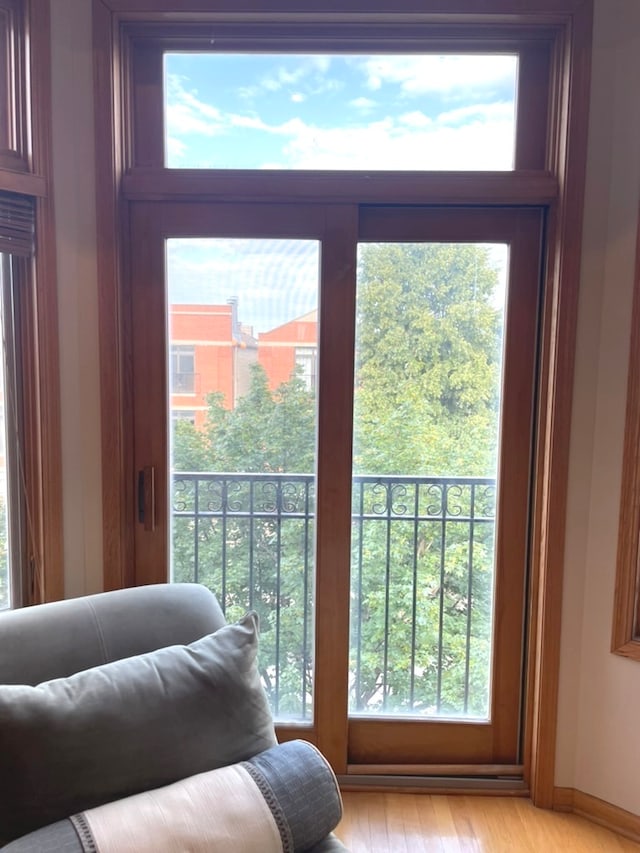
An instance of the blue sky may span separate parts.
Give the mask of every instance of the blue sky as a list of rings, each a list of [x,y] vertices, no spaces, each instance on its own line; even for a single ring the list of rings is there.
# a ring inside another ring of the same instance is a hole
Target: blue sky
[[[486,56],[390,55],[192,54],[166,54],[165,59],[166,165],[176,168],[482,169],[512,169],[517,58],[512,55]]]

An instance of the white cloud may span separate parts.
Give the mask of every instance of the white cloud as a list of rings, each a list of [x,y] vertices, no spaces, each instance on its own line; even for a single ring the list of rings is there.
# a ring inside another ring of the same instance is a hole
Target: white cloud
[[[179,81],[174,81],[167,113],[169,165],[179,166],[185,163],[197,168],[212,168],[232,165],[212,158],[202,141],[223,134],[229,139],[247,144],[250,138],[255,151],[261,151],[260,138],[280,139],[281,157],[274,153],[272,143],[262,163],[256,159],[255,166],[265,168],[330,169],[497,169],[512,168],[514,129],[513,103],[485,103],[448,110],[433,118],[418,110],[392,115],[353,127],[321,127],[306,122],[295,116],[283,122],[270,124],[257,115],[225,113],[201,101],[195,92],[186,92]],[[252,136],[238,137],[238,128],[254,132]],[[339,113],[335,119],[338,123],[342,117]]]
[[[323,55],[318,54],[314,55],[310,55],[307,59],[307,61],[311,66],[315,70],[321,74],[326,74],[331,66],[332,58],[330,55]]]
[[[167,141],[167,147],[170,161],[175,162],[181,160],[186,154],[188,150],[187,144],[183,141],[172,136],[168,136]]]
[[[281,65],[271,76],[262,77],[259,84],[264,90],[273,92],[292,85],[297,84],[299,80],[308,74],[309,70],[308,65],[301,65],[293,70],[289,70]]]
[[[350,169],[453,170],[458,169],[503,170],[512,168],[513,150],[513,123],[510,117],[488,117],[458,126],[435,122],[418,127],[388,118],[359,128],[338,128],[328,129],[298,125],[288,128],[292,136],[283,146],[286,161],[289,168],[313,169]]]
[[[512,120],[513,114],[514,104],[509,102],[496,102],[498,103],[479,104],[462,107],[444,112],[438,115],[437,120],[440,124],[449,125],[460,125],[468,123],[471,121],[493,121]]]
[[[257,130],[268,130],[269,126],[257,116],[242,115],[232,114],[228,114],[225,118],[226,123],[232,127],[240,127]]]
[[[361,111],[366,112],[372,110],[376,105],[376,101],[366,97],[362,96],[353,99],[349,101],[349,105]]]
[[[370,57],[353,63],[365,74],[367,88],[373,91],[379,90],[383,84],[396,83],[404,95],[451,94],[456,90],[475,91],[489,88],[515,80],[517,61],[515,56],[431,55],[390,55]]]
[[[402,124],[416,128],[423,128],[433,123],[432,119],[424,113],[419,111],[414,111],[402,114],[398,117],[398,121]]]
[[[299,92],[293,92],[290,97],[291,101],[295,103],[299,103],[303,102],[306,98],[306,97],[303,93]]]

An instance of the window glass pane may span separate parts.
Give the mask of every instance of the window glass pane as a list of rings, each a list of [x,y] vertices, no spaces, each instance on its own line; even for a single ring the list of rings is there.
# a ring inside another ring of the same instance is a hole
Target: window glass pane
[[[0,151],[9,151],[12,146],[10,128],[13,117],[10,111],[10,91],[12,42],[9,10],[0,8]]]
[[[261,622],[260,671],[276,720],[312,721],[312,674],[316,410],[315,387],[319,243],[311,240],[221,239],[168,239],[167,254],[172,495],[172,578],[176,581],[198,581],[212,588],[230,621],[250,609],[257,610]]]
[[[352,530],[352,584],[350,710],[352,714],[407,714],[426,717],[489,718],[495,548],[494,537],[502,371],[502,344],[507,256],[506,245],[381,243],[360,246],[358,262]]]
[[[166,53],[164,76],[165,106],[165,164],[172,168],[392,170],[506,170],[513,169],[517,57],[513,55],[343,55]]]

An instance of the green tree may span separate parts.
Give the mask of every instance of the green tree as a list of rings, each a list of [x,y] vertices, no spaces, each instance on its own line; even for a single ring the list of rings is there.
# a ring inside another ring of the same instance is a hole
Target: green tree
[[[435,244],[377,244],[364,246],[359,263],[356,380],[354,408],[354,470],[364,474],[409,474],[417,476],[493,476],[496,470],[502,326],[501,312],[495,306],[498,277],[486,249],[473,245]],[[448,522],[445,537],[440,519],[421,522],[416,533],[400,520],[391,525],[391,537],[382,522],[363,523],[353,541],[363,560],[354,555],[353,566],[360,566],[352,594],[352,625],[361,638],[352,638],[352,671],[361,670],[352,695],[353,705],[389,711],[441,711],[458,714],[464,707],[480,716],[487,713],[493,554],[492,525],[474,529],[473,575],[470,589],[469,525]],[[442,501],[458,502],[461,516],[469,515],[470,489],[446,490],[432,489],[435,516],[440,512]],[[469,681],[471,689],[466,697],[467,643],[470,651]],[[428,504],[418,494],[421,515],[429,515]],[[389,493],[377,503],[386,508],[395,498]],[[399,501],[412,506],[416,498],[414,491]]]
[[[228,619],[238,618],[248,607],[259,612],[261,636],[259,663],[263,682],[279,715],[301,716],[303,696],[308,692],[312,671],[312,587],[313,521],[301,518],[310,499],[305,483],[290,482],[283,484],[268,478],[253,481],[231,478],[227,481],[177,479],[174,489],[174,507],[184,513],[174,518],[172,551],[175,580],[198,580],[213,589],[224,605]],[[249,390],[233,410],[226,409],[222,394],[210,394],[206,426],[201,432],[189,423],[178,422],[173,437],[173,468],[177,473],[190,471],[258,474],[311,473],[314,467],[315,423],[315,399],[297,372],[271,393],[263,367],[252,364]],[[243,508],[245,516],[232,514],[234,509]],[[195,517],[196,492],[199,516]]]
[[[493,303],[498,277],[490,262],[487,250],[471,244],[373,244],[363,248],[359,265],[355,415],[355,470],[364,473],[405,473],[432,475],[490,476],[495,470],[501,341],[501,315]]]

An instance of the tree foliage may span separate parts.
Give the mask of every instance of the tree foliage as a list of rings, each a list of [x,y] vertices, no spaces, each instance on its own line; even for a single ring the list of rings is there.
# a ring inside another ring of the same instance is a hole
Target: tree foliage
[[[384,244],[366,246],[361,256],[358,298],[355,418],[355,469],[360,472],[485,476],[494,474],[501,346],[501,314],[492,304],[498,278],[489,261],[487,251],[474,245],[440,244]]]
[[[354,474],[388,476],[378,484],[355,483],[352,549],[352,616],[351,705],[354,710],[486,715],[487,711],[493,578],[493,524],[454,521],[469,517],[473,499],[477,516],[491,518],[493,489],[441,484],[408,485],[392,476],[493,477],[496,463],[502,339],[501,313],[495,305],[498,277],[486,249],[473,245],[427,244],[374,244],[363,247],[359,264],[354,425]],[[173,546],[174,578],[182,580],[198,579],[213,588],[232,619],[251,606],[261,617],[260,673],[279,715],[303,716],[312,674],[312,636],[313,490],[302,480],[269,481],[268,474],[314,474],[315,399],[297,373],[271,393],[264,370],[255,363],[248,392],[231,411],[220,394],[210,394],[207,424],[201,432],[185,421],[176,423],[173,440],[173,467],[176,472],[256,473],[264,476],[252,486],[246,479],[177,481],[175,499]],[[408,524],[405,516],[417,505],[420,519]],[[250,513],[218,510],[249,507]]]

